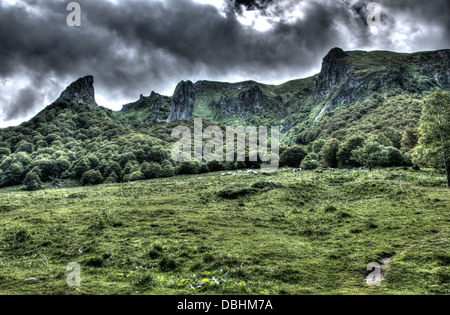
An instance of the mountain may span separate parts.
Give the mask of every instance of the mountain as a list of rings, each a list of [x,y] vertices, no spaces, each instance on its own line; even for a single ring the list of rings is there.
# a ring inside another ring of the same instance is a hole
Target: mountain
[[[71,102],[88,104],[93,107],[99,107],[95,100],[94,84],[94,80],[93,76],[88,76],[79,79],[71,84],[62,92],[60,96],[57,100],[67,101]]]
[[[367,118],[382,115],[395,126],[389,130],[386,126],[380,129],[398,139],[393,133],[401,131],[409,124],[417,124],[420,113],[420,102],[424,95],[437,86],[445,90],[450,90],[450,74],[449,70],[450,50],[443,50],[408,54],[383,51],[344,51],[339,48],[333,48],[323,59],[321,71],[317,75],[307,78],[295,80],[279,85],[268,85],[252,81],[233,83],[205,81],[192,82],[188,81],[179,83],[172,98],[166,100],[165,109],[170,101],[170,111],[151,110],[147,113],[136,111],[134,115],[130,114],[128,105],[124,106],[123,112],[127,112],[128,117],[133,116],[145,121],[155,121],[151,114],[159,113],[159,121],[171,122],[200,117],[219,124],[230,125],[281,125],[284,143],[291,145],[295,143],[307,144],[321,137],[328,138],[334,134],[341,137],[346,135],[349,127],[369,133],[379,133],[378,125],[367,126]],[[385,113],[397,111],[402,108],[395,118],[386,117]],[[399,106],[394,109],[393,102]],[[344,124],[351,121],[351,126]]]
[[[211,125],[228,126],[281,126],[281,141],[283,146],[304,145],[308,148],[317,140],[335,138],[343,144],[350,136],[359,135],[366,140],[373,135],[399,150],[405,129],[417,127],[421,115],[423,98],[435,87],[450,91],[450,49],[409,54],[384,51],[345,51],[334,47],[323,59],[321,71],[314,76],[290,81],[279,85],[271,85],[250,81],[234,83],[210,81],[180,81],[171,97],[152,92],[149,96],[140,95],[139,99],[123,106],[122,111],[113,111],[100,106],[95,102],[94,79],[91,75],[81,78],[68,86],[54,103],[48,106],[32,119],[18,126],[0,130],[0,187],[21,184],[30,171],[44,182],[54,176],[80,180],[90,170],[89,176],[109,182],[174,175],[178,170],[178,164],[171,160],[172,129],[179,125],[193,127],[193,118],[203,118],[205,128]],[[200,172],[200,166],[193,165],[189,172]],[[258,167],[253,162],[246,167]],[[226,165],[231,169],[237,165]],[[287,148],[282,147],[280,154]]]

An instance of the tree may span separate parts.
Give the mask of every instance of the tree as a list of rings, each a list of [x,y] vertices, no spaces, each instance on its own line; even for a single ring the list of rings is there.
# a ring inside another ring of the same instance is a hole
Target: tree
[[[0,159],[4,156],[9,156],[11,153],[10,149],[5,147],[0,147]]]
[[[94,185],[101,184],[103,180],[101,173],[97,170],[89,170],[82,175],[81,181],[82,185]]]
[[[89,162],[86,157],[83,157],[74,162],[74,163],[71,170],[75,173],[76,178],[80,178],[84,175],[83,174],[90,170],[90,166]]]
[[[0,186],[4,187],[7,186],[18,185],[20,184],[24,174],[24,170],[23,165],[19,162],[17,162],[10,165],[3,174],[0,181]]]
[[[161,177],[170,177],[174,176],[175,171],[174,167],[170,165],[167,165],[163,167],[161,171]]]
[[[181,161],[178,166],[178,174],[182,175],[185,174],[198,174],[200,171],[200,163],[197,161]]]
[[[356,149],[352,151],[352,159],[361,164],[367,166],[371,171],[374,166],[379,166],[387,163],[388,159],[388,152],[385,147],[381,145],[377,142],[366,141],[363,146]]]
[[[160,177],[161,175],[162,170],[160,164],[153,162],[147,163],[149,162],[144,162],[142,165],[141,169],[144,177],[146,178],[144,179],[152,179]]]
[[[312,145],[312,149],[314,153],[319,154],[320,154],[321,151],[326,142],[327,141],[323,139],[319,139],[319,140],[314,141]]]
[[[415,126],[411,124],[405,128],[400,144],[401,142],[401,149],[409,159],[411,156],[412,152],[417,145],[420,136],[419,129]]]
[[[387,152],[387,156],[388,154],[387,160],[385,164],[382,165],[386,166],[398,166],[402,165],[405,161],[405,157],[402,152],[398,149],[394,147],[388,147],[386,148]]]
[[[302,169],[309,170],[313,170],[319,167],[319,162],[311,157],[313,156],[311,155],[309,155],[301,162],[300,166]]]
[[[423,105],[422,114],[420,122],[420,132],[419,145],[416,149],[413,155],[413,160],[418,164],[438,168],[444,168],[446,175],[446,187],[450,189],[450,93],[441,91],[440,89],[436,89],[424,100]]]
[[[28,142],[24,140],[22,140],[17,144],[15,152],[21,152],[32,153],[33,151],[33,144]]]
[[[210,172],[214,172],[223,170],[224,168],[224,166],[222,162],[215,160],[214,160],[206,163],[207,166]]]
[[[337,167],[339,163],[337,155],[339,150],[339,146],[340,144],[339,140],[333,138],[329,140],[328,140],[322,148],[321,155],[321,162],[325,165],[331,167]]]
[[[28,172],[23,183],[25,187],[24,188],[29,191],[31,191],[38,190],[39,189],[41,185],[41,181],[39,175],[32,171],[31,171],[29,172]]]
[[[284,166],[295,167],[299,167],[299,166],[303,159],[307,156],[307,152],[303,147],[299,146],[294,146],[285,150],[280,156],[280,164]]]
[[[392,141],[388,138],[386,136],[384,133],[380,133],[376,135],[371,135],[373,136],[369,137],[368,141],[373,142],[377,142],[381,145],[386,147],[393,146],[393,145]]]
[[[347,141],[340,144],[339,149],[337,155],[340,165],[355,165],[357,162],[351,159],[351,152],[364,144],[365,139],[362,136],[358,135],[352,135]]]

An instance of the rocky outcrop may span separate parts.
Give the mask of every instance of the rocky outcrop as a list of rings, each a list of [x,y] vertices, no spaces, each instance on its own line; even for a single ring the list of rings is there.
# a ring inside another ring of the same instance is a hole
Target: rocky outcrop
[[[234,100],[228,96],[224,93],[218,103],[211,102],[209,106],[210,108],[214,109],[221,118],[226,117],[238,117],[247,120],[253,115],[262,115],[267,109],[264,95],[261,90],[259,86],[254,84],[254,86],[246,91],[244,91],[238,95],[238,97]]]
[[[170,112],[170,98],[161,95],[152,91],[150,96],[146,97],[141,94],[139,100],[135,102],[123,105],[122,112],[125,112],[133,110],[149,109],[151,113],[149,118],[151,121],[160,122],[166,121]]]
[[[338,48],[334,48],[323,58],[322,68],[317,80],[316,84],[315,97],[316,102],[320,102],[328,98],[339,88],[348,80],[349,73],[353,67],[344,60],[347,55],[342,49]]]
[[[226,92],[232,90],[237,90],[246,89],[254,87],[257,83],[254,81],[247,81],[235,83],[231,83],[211,81],[206,81],[198,81],[193,85],[196,91],[196,95],[200,95],[209,94],[213,90],[219,92]]]
[[[195,95],[196,97],[194,86],[191,81],[181,81],[177,86],[171,100],[171,109],[169,117],[166,122],[171,122],[179,120],[187,119],[191,119],[193,114],[195,101]]]
[[[421,55],[420,61],[420,65],[421,73],[426,76],[433,80],[435,83],[444,87],[450,87],[450,49],[441,50],[429,53],[425,53]]]
[[[89,105],[93,107],[99,107],[95,100],[94,83],[94,79],[91,75],[81,78],[71,84],[63,91],[58,99],[63,101],[79,103],[83,103]]]

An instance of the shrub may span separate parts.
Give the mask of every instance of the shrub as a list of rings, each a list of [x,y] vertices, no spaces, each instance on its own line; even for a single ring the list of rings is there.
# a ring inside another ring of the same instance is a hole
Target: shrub
[[[309,159],[307,160],[305,159],[300,165],[301,168],[307,170],[313,170],[318,168],[319,166],[319,162],[316,160]]]
[[[82,175],[81,181],[82,185],[94,185],[101,184],[103,180],[101,173],[97,170],[89,170]]]
[[[162,170],[160,164],[159,164],[155,162],[147,163],[149,162],[144,162],[141,169],[144,177],[147,179],[151,179],[160,177],[161,176]]]
[[[175,168],[170,165],[166,165],[161,171],[161,177],[170,177],[174,176],[175,172]]]
[[[28,172],[23,183],[25,187],[25,189],[31,191],[38,190],[41,186],[41,181],[39,175],[32,171],[31,171],[29,172]]]
[[[298,167],[302,161],[307,155],[307,151],[302,147],[300,146],[295,146],[285,150],[280,156],[280,164],[283,165],[291,167]]]
[[[198,162],[194,161],[181,161],[178,167],[178,174],[182,175],[185,174],[198,174],[200,171],[200,165]]]
[[[337,167],[339,162],[337,157],[340,143],[339,140],[333,138],[329,140],[328,140],[323,147],[321,153],[321,162],[325,165],[331,167]]]
[[[139,180],[144,178],[144,177],[143,173],[139,171],[134,171],[136,172],[131,173],[129,179],[129,180],[134,181]]]
[[[207,162],[207,166],[210,172],[214,172],[223,170],[224,168],[223,163],[219,161],[215,160]]]

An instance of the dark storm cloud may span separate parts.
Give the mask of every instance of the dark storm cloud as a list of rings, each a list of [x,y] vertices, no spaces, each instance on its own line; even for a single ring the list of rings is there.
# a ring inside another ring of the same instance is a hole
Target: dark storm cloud
[[[175,86],[178,81],[190,79],[206,79],[227,80],[237,76],[264,81],[292,77],[299,77],[313,69],[319,69],[321,59],[332,47],[339,46],[345,49],[353,48],[379,47],[383,49],[396,48],[391,35],[400,29],[408,18],[414,19],[415,29],[409,30],[416,34],[411,39],[411,48],[420,50],[422,40],[428,40],[426,49],[444,48],[449,46],[444,27],[448,27],[448,10],[445,0],[434,1],[432,5],[414,1],[381,1],[386,24],[381,37],[371,34],[366,24],[367,1],[252,0],[226,0],[225,15],[213,6],[195,3],[190,0],[146,1],[142,0],[118,1],[114,4],[106,0],[78,1],[82,9],[82,25],[79,29],[66,26],[66,6],[69,1],[55,0],[38,1],[23,0],[12,7],[0,1],[0,79],[12,78],[20,74],[31,82],[28,86],[12,90],[9,104],[0,104],[7,120],[23,116],[35,106],[43,107],[42,101],[44,97],[57,98],[64,87],[79,77],[89,74],[95,75],[96,92],[111,98],[135,100],[140,93],[149,94],[151,90],[162,92]],[[259,32],[251,27],[242,25],[238,20],[248,9],[267,17],[279,19],[271,21],[272,27],[268,32]],[[302,18],[291,21],[288,17],[293,8],[302,3]],[[423,25],[433,25],[435,32],[444,29],[442,34],[420,34]]]
[[[272,0],[225,0],[226,4],[228,8],[232,9],[239,14],[242,14],[244,10],[259,10],[263,12],[275,1]]]

